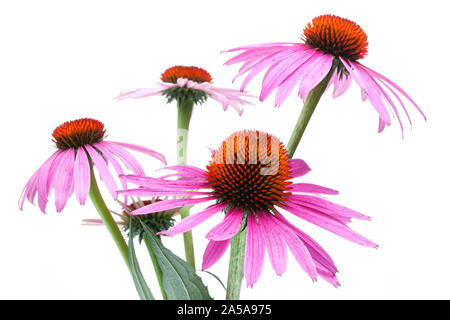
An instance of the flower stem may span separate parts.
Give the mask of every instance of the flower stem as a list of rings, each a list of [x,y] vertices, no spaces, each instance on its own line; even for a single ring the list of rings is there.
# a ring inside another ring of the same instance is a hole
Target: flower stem
[[[336,68],[335,62],[330,71],[325,77],[315,88],[311,90],[306,98],[305,102],[299,117],[292,133],[286,149],[287,149],[288,156],[292,158],[297,148],[306,128],[317,105],[321,97],[325,91]]]
[[[187,149],[189,126],[194,104],[193,100],[185,100],[181,101],[178,101],[177,109],[178,109],[177,137],[177,155],[176,157],[177,165],[185,165],[187,157]],[[188,231],[183,234],[185,251],[186,261],[189,265],[191,265],[195,271],[195,260],[192,231]],[[180,211],[181,219],[183,219],[189,216],[189,207],[183,207]]]
[[[246,227],[232,238],[230,244],[231,246],[227,285],[226,300],[239,300],[240,296],[241,286],[244,274],[243,268],[244,266],[245,251],[246,241]]]
[[[128,246],[119,228],[113,218],[102,197],[95,178],[92,161],[89,158],[90,168],[90,175],[91,179],[90,186],[89,195],[103,222],[106,227],[110,233],[120,252],[129,270],[131,271],[129,260],[129,255]]]
[[[168,298],[166,293],[164,289],[162,271],[154,253],[145,236],[143,239],[144,241],[150,256],[158,282],[162,296],[163,300],[167,300]]]

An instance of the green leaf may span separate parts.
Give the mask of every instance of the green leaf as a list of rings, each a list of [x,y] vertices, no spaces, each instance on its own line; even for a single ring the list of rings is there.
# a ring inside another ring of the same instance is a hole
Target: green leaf
[[[133,237],[130,236],[128,245],[129,247],[129,260],[131,269],[131,273],[135,284],[136,289],[142,301],[143,300],[155,300],[155,299],[144,278],[141,272],[137,258],[135,252],[133,240]],[[130,225],[130,233],[131,231],[131,223]]]
[[[145,232],[144,236],[147,240],[156,257],[163,274],[163,281],[164,289],[169,300],[213,300],[210,296],[207,288],[203,283],[200,277],[195,273],[194,269],[183,260],[174,254],[168,249],[164,247],[162,243],[154,234],[150,228],[143,224]]]
[[[216,279],[224,289],[225,291],[227,290],[226,287],[219,277],[213,273],[209,271],[205,270],[199,270],[206,273],[210,275]]]

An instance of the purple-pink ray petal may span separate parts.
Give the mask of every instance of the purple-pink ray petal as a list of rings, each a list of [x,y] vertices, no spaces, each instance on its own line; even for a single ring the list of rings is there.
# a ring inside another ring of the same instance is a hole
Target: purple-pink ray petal
[[[318,85],[327,75],[330,71],[333,63],[333,57],[328,54],[322,54],[317,58],[306,66],[305,73],[300,84],[299,89],[299,96],[304,100],[310,91]]]
[[[289,159],[290,170],[290,174],[292,178],[294,178],[302,176],[306,174],[311,171],[310,167],[308,166],[304,160],[298,159]]]
[[[280,229],[277,224],[272,221],[273,217],[269,213],[259,215],[258,218],[260,223],[265,246],[267,249],[269,257],[271,264],[277,275],[281,276],[286,270],[287,266],[287,253],[286,244],[283,237],[279,237]]]
[[[350,229],[350,228],[343,223],[329,216],[321,214],[305,207],[300,206],[293,203],[285,204],[284,205],[286,210],[303,219],[312,223],[348,240],[361,245],[375,248],[379,247],[375,243]]]
[[[84,147],[88,153],[93,162],[93,165],[98,169],[100,176],[102,180],[106,185],[109,192],[113,197],[116,201],[117,197],[116,191],[117,189],[117,185],[107,165],[106,161],[93,147],[89,145],[85,145]]]
[[[169,236],[172,236],[176,234],[183,233],[190,230],[198,225],[202,223],[214,215],[223,210],[227,205],[222,203],[220,204],[215,204],[208,207],[204,210],[198,213],[189,216],[183,219],[172,227],[165,231],[159,232],[158,235],[161,234]],[[166,202],[171,200],[161,201],[162,202]],[[176,199],[179,200],[184,200],[182,199]]]
[[[178,208],[184,207],[185,206],[192,205],[216,199],[215,197],[209,196],[211,197],[206,197],[194,199],[189,198],[187,199],[173,199],[155,202],[149,205],[140,208],[131,212],[131,215],[147,214],[162,211]]]
[[[408,100],[411,102],[424,118],[425,120],[427,119],[424,113],[414,100],[400,87],[395,83],[391,80],[371,69],[366,66],[362,65],[358,63],[359,66],[364,69],[368,72],[373,76],[379,79],[384,81],[390,85],[399,92]]]
[[[88,158],[83,148],[78,148],[76,155],[74,167],[74,190],[75,196],[78,201],[81,205],[85,204],[90,187],[90,167]]]
[[[350,74],[352,78],[356,81],[363,91],[365,96],[368,98],[373,106],[377,111],[381,118],[385,121],[387,125],[390,125],[390,117],[386,107],[381,97],[378,89],[373,82],[369,79],[367,77],[364,69],[360,68],[357,64],[347,61],[342,58],[340,58],[347,70]]]
[[[140,152],[146,154],[159,160],[162,162],[166,165],[168,164],[164,155],[151,149],[138,145],[128,143],[118,142],[112,142],[108,141],[108,144],[112,144]]]
[[[255,216],[251,213],[248,214],[247,229],[247,237],[245,250],[244,269],[244,275],[247,282],[247,286],[253,287],[253,286],[261,275],[264,261],[264,257],[265,247],[264,242],[261,231]]]
[[[121,177],[131,183],[145,187],[155,188],[156,187],[161,187],[177,189],[199,189],[208,188],[209,184],[205,181],[191,180],[167,180],[159,178],[145,177],[137,175],[125,175]]]
[[[134,98],[132,99],[140,98],[157,95],[160,95],[163,90],[164,92],[165,87],[160,87],[158,88],[139,88],[135,90],[127,92],[121,93],[116,99],[120,101],[126,99],[127,99]]]
[[[234,235],[238,233],[241,227],[243,214],[242,210],[233,208],[230,208],[225,215],[224,219],[217,225],[207,233],[206,238],[210,240],[217,241],[221,241],[231,239]]]
[[[283,238],[294,257],[303,270],[308,274],[313,281],[317,281],[317,276],[316,267],[312,258],[307,248],[302,241],[295,233],[291,228],[282,223],[276,219],[272,219],[273,222],[277,224],[281,231],[279,233]]]
[[[211,195],[211,192],[200,192],[196,191],[178,190],[158,190],[150,188],[144,188],[120,190],[117,191],[118,193],[130,196],[143,197],[151,197],[174,196],[185,196],[206,195]]]
[[[289,185],[290,192],[312,193],[316,193],[333,195],[337,195],[339,192],[335,190],[318,185],[314,184],[306,183],[298,183]]]
[[[122,147],[112,143],[108,142],[102,141],[102,146],[105,148],[115,156],[122,161],[122,162],[126,167],[137,175],[141,175],[144,176],[145,174],[144,170],[140,164],[134,156],[129,152]]]
[[[55,204],[57,212],[61,212],[64,208],[69,198],[73,180],[74,168],[74,149],[70,148],[62,152],[64,153],[56,173],[55,178],[54,186],[55,190]]]
[[[205,250],[203,255],[202,270],[205,270],[209,268],[217,262],[223,255],[227,249],[230,243],[231,239],[226,239],[228,240],[218,241],[209,241],[209,242]]]
[[[335,203],[322,198],[316,197],[309,195],[290,195],[287,200],[316,210],[328,215],[334,216],[338,215],[339,216],[358,219],[363,220],[370,220],[370,217],[362,214],[352,209],[339,205]]]

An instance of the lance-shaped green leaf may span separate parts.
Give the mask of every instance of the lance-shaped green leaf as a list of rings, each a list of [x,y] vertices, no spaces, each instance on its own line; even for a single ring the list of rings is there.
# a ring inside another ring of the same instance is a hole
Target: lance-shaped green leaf
[[[143,300],[155,300],[155,299],[142,274],[139,265],[135,252],[133,240],[133,236],[130,236],[128,245],[129,249],[129,260],[130,264],[131,272],[135,285],[137,291],[142,301]],[[130,235],[131,233],[131,222],[130,224]]]
[[[155,236],[153,231],[144,224],[142,224],[145,231],[144,237],[145,237],[152,249],[155,255],[163,274],[163,281],[164,289],[169,300],[211,300],[207,287],[203,283],[200,277],[195,273],[194,269],[183,260],[177,256],[168,249],[164,247],[161,241]]]

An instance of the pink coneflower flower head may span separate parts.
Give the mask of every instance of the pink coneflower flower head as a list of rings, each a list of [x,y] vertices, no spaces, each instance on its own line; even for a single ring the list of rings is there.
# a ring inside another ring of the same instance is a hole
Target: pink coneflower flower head
[[[405,105],[405,99],[409,101],[422,115],[426,119],[424,114],[419,107],[404,90],[388,78],[365,66],[359,62],[367,53],[368,43],[366,35],[360,26],[349,20],[332,15],[323,15],[313,19],[304,29],[301,43],[268,43],[235,48],[224,52],[239,51],[244,51],[229,60],[224,64],[229,65],[244,62],[235,79],[249,72],[242,83],[241,90],[244,90],[248,83],[260,72],[268,68],[263,78],[259,100],[264,101],[270,94],[276,90],[275,99],[275,105],[280,106],[299,83],[298,94],[304,101],[310,91],[325,79],[328,81],[328,86],[334,85],[333,97],[338,97],[345,93],[353,79],[360,86],[362,94],[362,101],[369,100],[379,115],[379,133],[387,126],[391,124],[391,116],[397,118],[403,131],[403,125],[398,111],[399,105],[403,110],[411,124],[411,120]]]
[[[128,143],[104,141],[105,131],[103,123],[94,119],[85,118],[77,120],[65,122],[54,130],[52,136],[57,149],[31,177],[24,188],[19,201],[19,206],[22,211],[26,199],[33,203],[37,194],[39,208],[45,213],[46,206],[51,193],[54,188],[55,205],[57,212],[62,212],[69,198],[73,193],[80,204],[84,205],[90,189],[91,175],[90,168],[91,164],[99,171],[100,177],[105,183],[110,194],[117,200],[117,189],[116,179],[108,166],[109,162],[118,176],[124,174],[122,163],[135,174],[145,174],[143,168],[132,154],[125,149],[129,149],[150,155],[166,164],[165,157],[159,153],[144,147]],[[122,187],[126,187],[126,181],[121,181]]]
[[[119,218],[116,222],[128,236],[133,238],[138,237],[139,242],[141,242],[145,232],[142,226],[141,222],[144,224],[156,233],[167,229],[173,226],[175,222],[174,217],[180,212],[176,209],[167,210],[148,214],[134,215],[132,217],[131,212],[154,203],[165,200],[164,199],[155,197],[143,200],[139,198],[135,199],[131,197],[131,203],[127,205],[119,201],[118,201],[123,210],[118,212],[111,210],[112,214]],[[102,219],[83,219],[84,225],[91,226],[104,226]]]
[[[330,257],[321,246],[310,237],[285,219],[279,209],[281,209],[360,245],[377,247],[376,244],[351,230],[348,225],[352,218],[368,220],[367,216],[324,199],[318,194],[335,195],[337,191],[314,184],[292,182],[296,178],[304,175],[311,170],[304,161],[299,159],[289,159],[285,148],[277,138],[271,135],[256,131],[242,131],[229,136],[214,153],[205,170],[191,166],[174,166],[166,168],[176,172],[173,179],[172,175],[156,178],[133,176],[125,176],[126,180],[140,186],[141,188],[121,191],[128,196],[164,196],[168,195],[187,196],[192,198],[164,200],[134,211],[130,214],[136,215],[203,203],[212,202],[207,208],[182,220],[166,231],[159,233],[169,236],[185,232],[204,222],[209,218],[221,212],[225,213],[223,220],[205,235],[209,241],[203,257],[203,269],[207,269],[219,260],[229,246],[231,238],[239,232],[242,228],[246,228],[246,241],[244,273],[248,285],[252,286],[260,278],[266,249],[276,274],[281,275],[286,271],[287,248],[307,274],[315,281],[318,275],[335,286],[339,285],[336,275],[337,269]]]
[[[181,103],[187,100],[191,100],[196,104],[202,104],[209,98],[217,101],[222,104],[224,111],[230,106],[236,110],[240,116],[244,110],[240,108],[241,105],[250,104],[254,104],[242,98],[245,97],[252,97],[250,94],[232,89],[215,87],[212,82],[212,78],[206,70],[193,66],[174,66],[163,72],[161,76],[162,83],[158,83],[156,88],[143,88],[120,94],[116,99],[121,100],[132,98],[140,98],[157,95],[162,95],[166,97],[168,104],[174,100]]]

